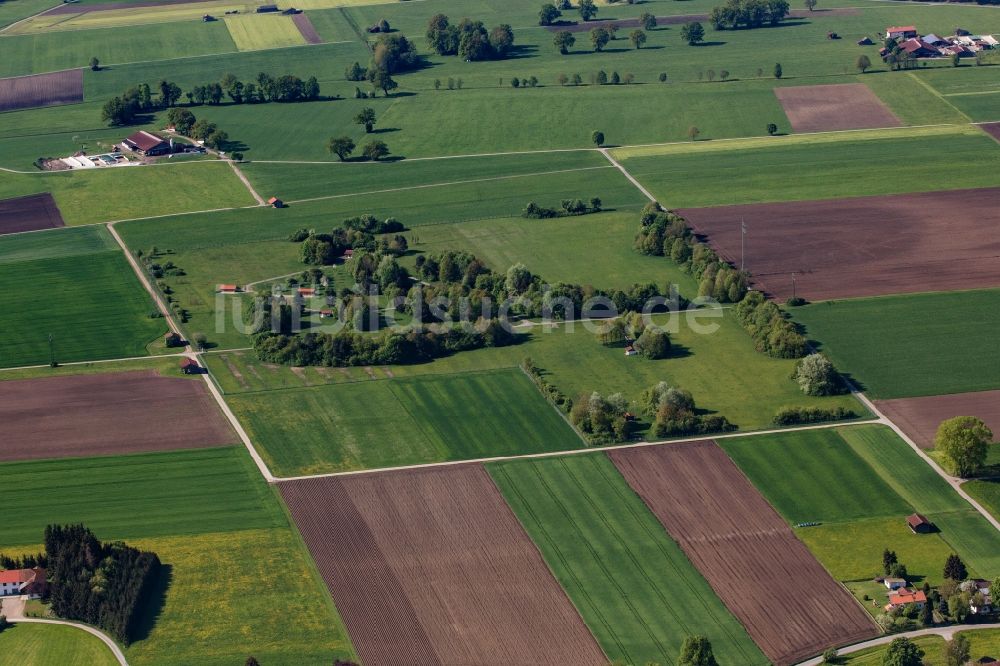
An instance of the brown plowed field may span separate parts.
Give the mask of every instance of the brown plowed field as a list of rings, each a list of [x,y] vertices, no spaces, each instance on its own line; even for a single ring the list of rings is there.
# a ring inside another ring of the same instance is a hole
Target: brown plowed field
[[[184,4],[191,4],[212,1],[210,0],[139,0],[135,2],[114,2],[85,4],[71,3],[61,5],[43,13],[47,15],[79,14],[97,11],[107,11]]]
[[[842,586],[835,582],[730,459],[713,441],[666,445],[610,452],[610,457],[633,488],[637,492],[767,656],[779,666],[795,663],[834,645],[841,645],[873,637],[879,633],[871,618]]]
[[[865,84],[837,84],[775,88],[774,92],[782,106],[795,132],[814,132],[869,128],[880,128],[901,126],[901,122]]]
[[[0,381],[0,461],[104,455],[209,447],[234,443],[236,438],[229,424],[222,416],[203,382],[180,378],[161,377],[153,370],[19,380]]]
[[[278,485],[337,605],[364,666],[418,664],[422,666],[539,664],[597,666],[608,661],[486,472],[479,464],[285,482]]]
[[[900,428],[921,448],[930,449],[934,447],[934,441],[937,430],[942,421],[958,416],[972,416],[982,419],[993,432],[995,441],[1000,441],[1000,390],[995,390],[935,396],[875,401],[877,408]]]
[[[781,300],[792,295],[792,273],[796,274],[797,296],[815,300],[1000,286],[1000,234],[994,233],[1000,222],[1000,188],[978,189],[780,203],[725,206],[679,210],[699,235],[704,235],[722,256],[739,266],[741,253],[740,220],[745,220],[748,230],[746,241],[746,265],[758,288]]]
[[[22,109],[83,102],[84,97],[82,68],[50,73],[0,79],[0,112]]]
[[[0,235],[59,227],[65,226],[60,212],[51,194],[46,193],[22,197],[0,200]]]
[[[605,27],[614,24],[620,29],[641,27],[641,22],[637,19],[606,20],[597,19],[587,22],[583,22],[567,19],[545,27],[550,31],[588,32],[596,27]],[[834,8],[823,10],[816,10],[812,12],[792,10],[788,13],[787,19],[809,19],[840,16],[852,16],[860,14],[857,8]],[[680,15],[660,16],[656,17],[658,26],[669,25],[681,25],[692,22],[709,22],[709,14],[692,14],[690,15]]]
[[[991,136],[998,141],[1000,141],[1000,122],[990,123],[980,124],[979,127],[985,132]]]
[[[317,31],[308,16],[304,13],[301,13],[292,15],[292,20],[305,40],[309,44],[319,44],[323,42],[322,38]]]

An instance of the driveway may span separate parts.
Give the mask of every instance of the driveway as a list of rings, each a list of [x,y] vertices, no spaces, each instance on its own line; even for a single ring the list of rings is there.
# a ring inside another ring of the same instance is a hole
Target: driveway
[[[0,600],[0,614],[5,615],[8,620],[20,619],[24,617],[25,599],[19,596],[15,597],[5,597]]]

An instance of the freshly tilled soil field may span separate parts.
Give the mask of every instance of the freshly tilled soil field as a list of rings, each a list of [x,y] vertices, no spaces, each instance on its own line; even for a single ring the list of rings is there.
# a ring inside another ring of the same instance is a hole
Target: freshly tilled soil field
[[[632,486],[768,657],[779,666],[795,663],[827,648],[871,638],[879,633],[873,621],[844,588],[834,581],[783,520],[714,441],[699,442],[614,451],[609,456]]]
[[[92,456],[211,447],[234,443],[237,437],[216,406],[203,382],[180,378],[162,377],[151,370],[19,380],[0,381],[0,461]]]
[[[1000,224],[1000,187],[893,195],[684,209],[677,211],[729,261],[741,265],[741,219],[746,223],[745,261],[757,287],[780,300],[795,295],[811,300],[819,300],[933,291],[947,291],[1000,286],[1000,235],[992,231]]]
[[[49,73],[0,79],[0,112],[21,109],[76,103],[82,102],[84,97],[82,68]]]
[[[837,84],[775,88],[774,92],[782,106],[795,132],[817,132],[869,128],[899,127],[901,122],[865,84]]]
[[[994,440],[1000,440],[1000,390],[994,390],[934,396],[875,401],[876,407],[904,431],[920,448],[933,449],[937,430],[942,421],[958,416],[972,416],[982,419],[994,433]]]
[[[367,666],[418,664],[422,666],[446,665],[571,664],[583,666],[607,664],[607,659],[485,470],[479,465],[458,466],[352,476],[317,478],[279,483],[279,488],[336,603],[363,664]]]
[[[319,44],[323,42],[322,38],[307,15],[303,13],[292,15],[292,21],[308,44]]]
[[[0,200],[0,235],[60,227],[64,226],[64,221],[54,199],[50,193],[44,193],[20,197]]]

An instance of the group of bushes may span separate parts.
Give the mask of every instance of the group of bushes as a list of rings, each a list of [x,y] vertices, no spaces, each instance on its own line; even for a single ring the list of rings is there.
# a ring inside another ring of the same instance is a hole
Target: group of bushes
[[[522,361],[521,368],[537,386],[545,398],[553,405],[562,411],[567,413],[572,409],[573,401],[562,393],[560,389],[546,380],[540,368],[538,368],[530,357],[525,357]]]
[[[589,205],[581,199],[562,199],[560,209],[542,207],[533,201],[529,202],[522,212],[523,217],[531,219],[546,219],[570,216],[578,216],[602,211],[602,200],[596,196],[589,200]]]
[[[801,358],[808,352],[808,342],[778,306],[765,298],[761,291],[748,292],[744,299],[737,305],[734,311],[737,318],[753,339],[757,350],[770,356],[778,358]]]
[[[514,44],[514,32],[509,24],[501,24],[488,31],[482,22],[464,18],[456,25],[452,25],[445,14],[437,14],[429,20],[426,35],[430,48],[440,55],[459,55],[463,60],[470,61],[495,60],[507,58]]]
[[[709,20],[714,28],[719,30],[745,28],[749,29],[762,27],[766,25],[777,25],[788,15],[789,7],[787,0],[728,0],[725,4],[712,9],[709,15]]]
[[[829,421],[836,421],[857,418],[857,413],[843,407],[838,407],[826,409],[815,407],[782,407],[774,416],[773,423],[778,426],[786,426],[808,424]]]
[[[718,257],[717,253],[708,246],[697,239],[683,218],[671,212],[661,210],[657,203],[649,203],[642,211],[639,230],[634,241],[634,248],[641,253],[654,256],[667,256],[699,281],[699,297],[709,297],[721,303],[739,303],[747,293],[749,274],[737,270]]]
[[[301,254],[304,263],[316,266],[332,264],[348,250],[354,250],[359,253],[364,252],[397,257],[405,254],[408,249],[408,240],[398,232],[404,231],[404,225],[394,218],[380,219],[368,214],[346,219],[328,234],[317,233],[313,230],[299,229],[288,236],[289,241],[303,244]],[[387,234],[394,234],[391,238]]]
[[[132,639],[146,600],[155,588],[161,565],[156,553],[139,550],[119,542],[102,543],[83,525],[51,525],[46,528],[44,538],[51,610],[58,617],[79,621],[99,627],[127,646]]]
[[[655,360],[666,358],[670,355],[671,347],[671,342],[667,332],[655,327],[646,327],[642,316],[638,311],[644,304],[645,292],[625,304],[626,312],[621,316],[606,322],[597,333],[598,342],[606,346],[619,346],[631,341],[633,348],[641,355],[647,358]],[[634,285],[632,289],[641,288],[643,285]],[[627,310],[628,306],[638,306],[632,310]],[[674,286],[668,285],[668,291]],[[655,284],[651,287],[655,292]]]
[[[631,440],[638,429],[638,424],[628,410],[628,402],[622,393],[615,393],[606,397],[595,391],[589,394],[583,394],[573,401],[569,414],[570,421],[591,443],[598,444],[621,443]]]
[[[723,416],[717,415],[698,414],[694,399],[690,392],[672,387],[665,382],[660,382],[643,393],[640,401],[645,413],[653,418],[652,434],[657,437],[668,437],[706,434],[732,431],[737,428]]]

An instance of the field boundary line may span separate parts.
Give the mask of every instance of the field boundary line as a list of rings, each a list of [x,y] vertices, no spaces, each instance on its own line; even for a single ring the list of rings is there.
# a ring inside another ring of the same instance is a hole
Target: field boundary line
[[[692,442],[735,438],[740,437],[754,437],[801,431],[851,427],[866,425],[888,425],[883,421],[876,419],[867,419],[848,422],[835,422],[734,433],[721,433],[674,439],[599,446],[577,449],[491,457],[474,459],[421,463],[412,465],[355,470],[288,477],[273,477],[274,483],[291,482],[319,478],[373,474],[439,467],[546,458],[604,452]]]
[[[911,71],[906,74],[929,92],[951,108],[962,117],[969,121],[969,124],[974,124],[971,117],[956,107],[949,101],[945,97],[942,93],[925,81]]]
[[[610,165],[605,166],[597,166],[541,172],[519,174],[495,177],[435,183],[363,192],[331,195],[294,200],[290,200],[286,203],[293,204],[306,203],[358,196],[365,196],[375,194],[383,194],[422,189],[507,180],[519,178],[533,177],[614,168]]]
[[[72,362],[58,363],[58,367],[70,366],[87,365],[97,363],[129,362],[154,360],[162,358],[174,358],[187,356],[187,353],[179,352],[181,353],[161,354],[144,356],[128,357],[105,359],[98,359]],[[13,371],[49,368],[49,364],[34,365],[0,368],[0,373]]]
[[[606,148],[600,149],[601,154],[631,182],[638,190],[652,202],[656,203],[656,198],[634,177],[612,156]]]
[[[937,635],[947,640],[952,640],[955,634],[961,632],[994,629],[1000,629],[1000,623],[971,625],[953,625],[946,627],[936,627],[900,633],[889,634],[837,649],[840,655],[851,654],[872,647],[887,645],[895,639],[900,638],[914,638],[933,635]],[[824,663],[823,657],[815,657],[799,663],[795,666],[819,666]],[[880,0],[884,1],[896,1],[894,0]]]
[[[30,16],[18,20],[12,23],[3,26],[0,30],[0,37],[7,36],[4,33],[20,24],[47,13],[52,10],[63,5],[62,2]]]
[[[100,639],[110,650],[120,666],[129,666],[126,658],[120,647],[109,636],[99,629],[95,627],[76,622],[61,620],[22,617],[20,618],[8,618],[9,622],[14,623],[37,624],[46,624],[68,626],[73,627],[86,632]]]
[[[600,149],[592,148],[557,148],[551,149],[464,154],[435,156],[407,158],[403,161],[407,163],[412,162],[445,160],[469,158],[495,157],[576,152],[599,152]],[[371,162],[350,162],[335,160],[249,160],[248,163],[269,164],[331,165],[336,166],[370,166]]]

